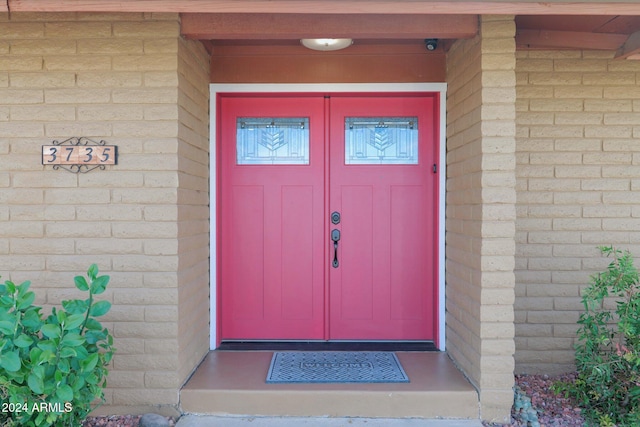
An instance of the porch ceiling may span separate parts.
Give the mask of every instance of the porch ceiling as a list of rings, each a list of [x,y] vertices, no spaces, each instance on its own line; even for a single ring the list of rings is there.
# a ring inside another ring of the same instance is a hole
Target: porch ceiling
[[[350,37],[361,43],[370,43],[382,40],[400,43],[420,42],[426,38],[437,38],[443,40],[442,46],[448,46],[447,40],[472,37],[477,33],[477,14],[500,14],[515,15],[517,30],[516,41],[519,49],[589,49],[616,50],[619,58],[640,59],[640,2],[636,0],[547,0],[543,2],[534,0],[453,1],[421,0],[123,0],[0,0],[0,11],[27,12],[166,12],[183,14],[183,35],[190,38],[210,41],[210,46],[218,43],[229,44],[228,40],[235,40],[236,44],[264,44],[264,39],[275,45],[293,45],[302,37]]]

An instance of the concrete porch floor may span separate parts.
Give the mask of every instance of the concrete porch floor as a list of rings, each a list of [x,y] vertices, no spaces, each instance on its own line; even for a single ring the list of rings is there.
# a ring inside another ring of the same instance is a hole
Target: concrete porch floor
[[[479,403],[477,391],[453,364],[445,353],[435,352],[395,352],[410,379],[410,383],[342,384],[267,384],[265,380],[273,352],[267,351],[211,351],[207,356],[181,391],[180,398],[182,412],[190,414],[309,417],[423,418],[479,419]]]

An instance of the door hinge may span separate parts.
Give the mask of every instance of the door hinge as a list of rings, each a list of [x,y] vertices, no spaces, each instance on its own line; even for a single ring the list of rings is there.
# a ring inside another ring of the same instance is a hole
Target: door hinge
[[[433,172],[434,174],[437,173],[437,164],[434,163],[433,166]]]

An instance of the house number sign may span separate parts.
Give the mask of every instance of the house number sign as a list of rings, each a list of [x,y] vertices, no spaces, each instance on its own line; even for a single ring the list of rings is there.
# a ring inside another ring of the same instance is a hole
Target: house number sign
[[[106,141],[94,141],[86,137],[70,138],[61,142],[57,141],[53,141],[53,145],[42,145],[42,165],[52,165],[55,170],[61,168],[74,173],[85,173],[95,169],[99,168],[104,170],[106,165],[113,165],[117,164],[117,146],[113,145],[106,145]]]

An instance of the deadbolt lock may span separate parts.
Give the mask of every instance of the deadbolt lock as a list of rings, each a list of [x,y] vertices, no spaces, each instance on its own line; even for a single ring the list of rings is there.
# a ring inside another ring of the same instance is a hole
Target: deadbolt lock
[[[331,222],[334,224],[339,224],[340,222],[340,213],[338,212],[333,212],[331,215]]]

